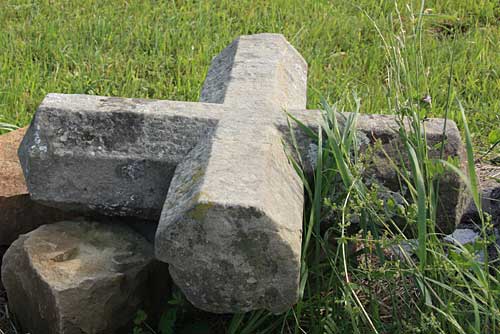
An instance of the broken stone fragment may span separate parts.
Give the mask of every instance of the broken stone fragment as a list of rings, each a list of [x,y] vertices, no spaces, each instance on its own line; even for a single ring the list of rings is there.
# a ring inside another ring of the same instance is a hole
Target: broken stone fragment
[[[453,244],[458,247],[450,249],[451,250],[458,253],[462,253],[462,247],[468,245],[472,245],[479,239],[480,233],[472,229],[466,228],[458,228],[450,234],[444,237],[443,240],[448,243]],[[479,262],[484,262],[485,256],[484,257],[485,252],[481,249],[473,251],[475,259]]]
[[[121,225],[79,221],[65,221],[49,225],[45,225],[17,239],[6,252],[2,266],[2,280],[7,292],[10,309],[21,325],[24,331],[40,334],[68,334],[113,333],[131,320],[138,308],[152,301],[151,295],[166,297],[167,290],[165,285],[168,281],[163,276],[164,288],[151,292],[155,266],[162,265],[153,259],[153,246],[130,229]]]
[[[404,261],[413,256],[417,253],[418,245],[418,239],[407,239],[400,242],[396,244],[390,246],[386,249],[388,256]]]
[[[366,184],[376,183],[383,188],[403,196],[408,200],[411,200],[410,193],[402,190],[401,175],[399,175],[396,166],[400,168],[405,164],[408,170],[410,167],[406,148],[399,131],[402,126],[407,132],[411,130],[409,118],[401,118],[395,115],[358,114],[355,125],[358,153],[364,164],[363,179]],[[426,136],[429,158],[434,159],[439,159],[441,154],[441,143],[444,142],[442,159],[456,163],[458,168],[465,170],[465,151],[457,125],[454,121],[435,118],[429,118],[422,122],[422,134]],[[464,183],[456,173],[450,170],[444,170],[439,179],[439,213],[436,218],[436,227],[439,232],[451,233],[459,222],[463,212],[466,200],[464,193]],[[316,144],[312,142],[310,138],[296,131],[298,149],[302,154],[305,175],[312,181],[317,151]],[[320,116],[323,112],[319,110],[288,110],[289,113],[313,130],[323,123]],[[347,119],[352,113],[335,113],[340,130],[344,128]],[[282,132],[286,134],[287,128],[280,127]]]
[[[32,201],[28,193],[24,179],[23,172],[17,154],[17,150],[22,139],[26,131],[25,127],[0,136],[0,245],[8,246],[21,234],[26,233],[42,225],[72,217],[71,213],[66,213],[54,208],[44,206]]]
[[[462,246],[467,244],[474,243],[479,237],[479,233],[471,229],[456,229],[454,232],[449,235],[445,236],[443,240],[450,243],[453,243],[457,245]]]
[[[401,192],[401,178],[394,165],[401,167],[404,163],[409,171],[409,160],[407,156],[407,151],[398,132],[397,118],[380,115],[368,115],[360,117],[358,127],[373,145],[370,149],[361,148],[365,151],[370,151],[364,159],[369,159],[365,174],[366,178],[371,177],[392,191]],[[457,225],[463,210],[465,199],[463,191],[465,186],[459,175],[450,170],[444,170],[439,177],[438,212],[436,219],[436,230],[443,233],[451,233]],[[442,159],[454,161],[459,169],[464,169],[465,153],[458,128],[453,121],[447,120],[446,131],[443,137],[443,130],[445,126],[445,119],[432,118],[422,122],[422,129],[424,129],[428,148],[428,156],[432,159],[440,159],[441,142],[444,142]],[[411,198],[410,192],[400,194],[409,199]],[[405,121],[405,126],[408,130],[409,126]]]

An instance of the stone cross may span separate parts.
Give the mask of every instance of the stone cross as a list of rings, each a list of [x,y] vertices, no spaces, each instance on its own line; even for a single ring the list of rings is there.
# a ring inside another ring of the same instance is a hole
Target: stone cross
[[[276,312],[284,311],[297,301],[301,256],[301,240],[304,198],[301,180],[289,162],[284,143],[289,141],[289,129],[285,109],[308,126],[318,127],[322,114],[316,110],[305,110],[307,66],[303,58],[280,34],[259,34],[239,37],[213,60],[202,89],[200,103],[117,98],[80,95],[49,94],[40,105],[19,151],[29,190],[33,199],[49,205],[69,209],[160,220],[155,241],[156,258],[169,263],[172,278],[194,305],[213,313],[240,312],[263,308]],[[362,116],[357,128],[372,140],[382,133],[384,138],[397,138],[396,120],[389,116]],[[428,138],[436,141],[442,138],[442,121],[432,119],[426,126]],[[461,146],[453,147],[457,140],[452,140],[453,145],[447,144],[446,155],[460,155]],[[304,134],[298,134],[299,147],[304,149],[311,143]],[[458,132],[453,124],[448,126],[447,137],[454,139]],[[454,206],[449,213],[454,217]]]

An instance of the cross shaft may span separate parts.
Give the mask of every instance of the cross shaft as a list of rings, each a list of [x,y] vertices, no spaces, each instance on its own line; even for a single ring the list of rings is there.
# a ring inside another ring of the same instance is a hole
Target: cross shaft
[[[305,108],[307,65],[302,58],[281,35],[264,34],[241,37],[227,48],[213,61],[201,94],[201,101],[221,103],[230,110],[220,121],[208,140],[199,143],[178,166],[168,193],[156,237],[156,257],[170,264],[170,274],[193,303],[213,312],[243,312],[256,308],[266,308],[278,312],[290,306],[297,298],[299,277],[303,200],[303,190],[300,178],[289,163],[282,144],[282,136],[276,126],[283,117],[283,109]]]

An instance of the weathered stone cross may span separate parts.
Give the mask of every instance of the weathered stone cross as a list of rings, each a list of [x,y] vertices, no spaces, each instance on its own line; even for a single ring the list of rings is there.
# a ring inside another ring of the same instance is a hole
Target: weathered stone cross
[[[146,100],[77,95],[49,94],[39,108],[19,151],[29,190],[34,199],[50,205],[68,209],[97,211],[114,215],[127,215],[160,220],[155,245],[157,259],[170,263],[170,272],[174,280],[194,305],[212,312],[240,312],[261,308],[279,312],[285,310],[297,300],[300,267],[303,197],[302,182],[289,162],[283,146],[288,130],[285,109],[308,125],[319,126],[320,111],[305,111],[307,66],[300,54],[279,34],[260,34],[240,37],[213,60],[202,89],[200,103]],[[358,127],[372,139],[375,130],[391,134],[396,124],[394,118],[381,116],[363,116]],[[427,126],[427,136],[439,141],[442,131],[440,120],[432,120]],[[300,146],[305,147],[309,144],[304,136],[299,136]],[[456,155],[460,147],[447,150],[447,155]],[[449,126],[447,135],[455,136],[456,128]]]

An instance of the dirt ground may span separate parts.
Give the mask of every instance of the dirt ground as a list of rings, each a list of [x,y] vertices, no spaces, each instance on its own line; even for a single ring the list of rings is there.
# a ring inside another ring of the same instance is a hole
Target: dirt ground
[[[21,332],[16,329],[12,321],[9,316],[8,311],[7,298],[6,293],[1,283],[1,275],[0,277],[0,334],[20,334]],[[2,258],[5,251],[7,247],[0,246],[0,267]]]
[[[8,312],[7,300],[5,291],[1,285],[0,286],[0,334],[20,334],[21,332],[16,329],[13,323],[11,318],[9,317]]]

